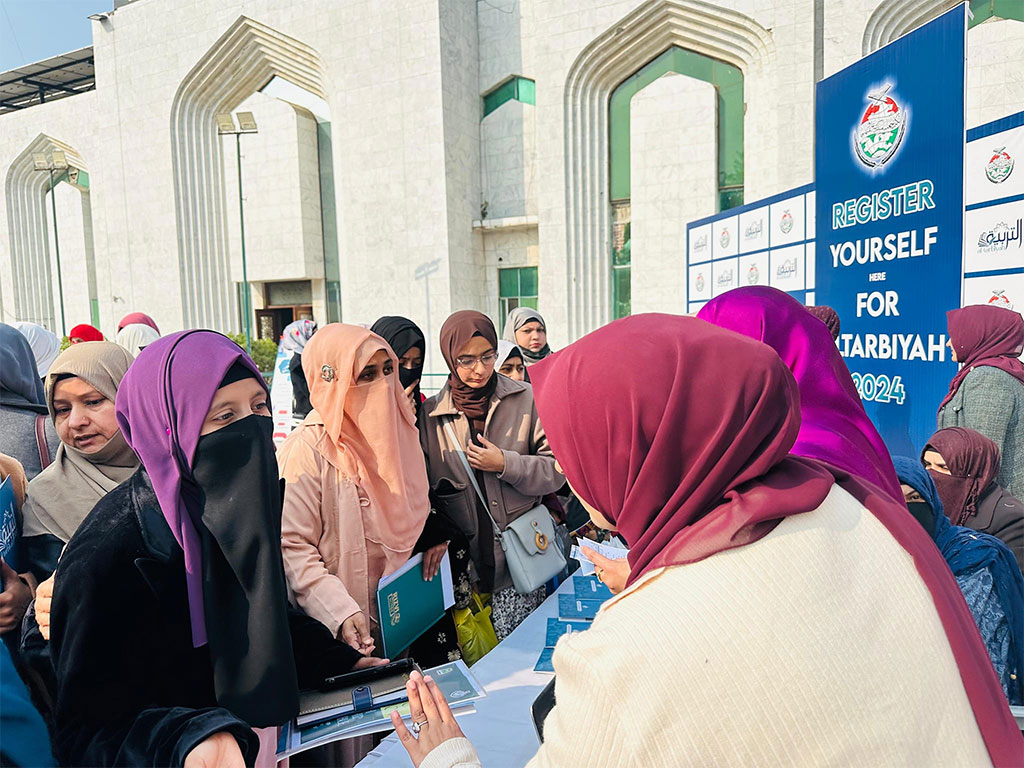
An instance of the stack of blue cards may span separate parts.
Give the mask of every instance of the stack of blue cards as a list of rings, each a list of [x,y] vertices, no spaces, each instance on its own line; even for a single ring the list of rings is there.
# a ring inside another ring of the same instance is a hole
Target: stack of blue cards
[[[548,618],[545,646],[535,666],[535,671],[553,673],[552,654],[559,638],[565,634],[587,630],[602,604],[613,596],[610,590],[593,576],[574,575],[573,580],[574,594],[560,594],[558,599],[559,607],[559,618]]]
[[[559,638],[569,633],[585,631],[591,626],[589,621],[564,621],[554,618],[549,618],[547,622],[547,628],[545,642],[545,647],[534,669],[539,672],[553,672],[552,659],[554,648]]]

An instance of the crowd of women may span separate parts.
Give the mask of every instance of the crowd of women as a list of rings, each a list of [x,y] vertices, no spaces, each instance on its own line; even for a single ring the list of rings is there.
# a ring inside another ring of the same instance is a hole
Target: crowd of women
[[[548,524],[619,536],[630,549],[626,561],[594,557],[598,575],[616,594],[587,631],[560,640],[554,657],[557,702],[533,766],[671,766],[690,763],[1023,764],[1024,743],[1007,706],[1024,704],[1024,402],[1024,318],[998,306],[967,307],[949,312],[949,343],[961,367],[938,411],[936,432],[914,457],[892,457],[868,418],[834,342],[840,319],[826,307],[809,310],[775,289],[751,287],[725,293],[692,317],[640,315],[611,323],[553,355],[542,316],[519,307],[505,321],[503,339],[487,315],[457,311],[442,325],[437,344],[449,373],[440,391],[427,398],[420,391],[428,340],[412,320],[389,315],[370,325],[293,323],[281,338],[290,359],[297,427],[275,451],[267,385],[252,360],[228,337],[203,329],[165,335],[141,312],[124,317],[115,344],[90,325],[72,328],[69,347],[37,325],[0,326],[0,474],[13,484],[19,513],[16,563],[4,562],[0,614],[4,764],[241,766],[274,764],[277,728],[297,714],[299,693],[343,672],[385,664],[375,593],[379,580],[422,552],[425,580],[450,561],[457,605],[406,652],[426,669],[463,653],[456,611],[485,606],[499,642],[545,600],[549,587],[525,586],[508,560],[501,533],[541,508]],[[395,716],[395,728],[417,767],[479,765],[434,681],[415,673],[408,685],[415,735]],[[361,736],[292,759],[294,764],[353,765],[373,748],[374,738]]]

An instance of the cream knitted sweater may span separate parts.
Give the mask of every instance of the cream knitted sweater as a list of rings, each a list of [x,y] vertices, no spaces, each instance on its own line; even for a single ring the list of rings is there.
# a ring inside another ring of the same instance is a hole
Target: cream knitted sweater
[[[529,765],[533,768],[650,768],[694,766],[979,766],[991,764],[933,602],[908,555],[873,516],[837,485],[817,511],[785,519],[770,535],[751,545],[715,555],[698,563],[654,571],[603,607],[590,630],[560,639],[554,656],[557,704],[545,722],[545,742]],[[420,768],[468,768],[481,765],[468,739],[446,741],[430,753]]]

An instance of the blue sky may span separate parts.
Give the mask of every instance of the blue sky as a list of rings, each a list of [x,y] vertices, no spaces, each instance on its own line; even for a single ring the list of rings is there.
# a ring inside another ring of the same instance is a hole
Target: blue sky
[[[86,46],[92,44],[90,14],[112,10],[114,0],[0,0],[0,73],[14,68]]]

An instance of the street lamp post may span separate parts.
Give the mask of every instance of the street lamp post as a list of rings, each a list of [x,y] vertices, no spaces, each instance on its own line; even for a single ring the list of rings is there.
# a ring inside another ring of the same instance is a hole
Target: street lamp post
[[[216,117],[219,135],[234,135],[236,139],[236,147],[240,225],[241,250],[243,279],[243,305],[245,316],[246,350],[251,356],[251,321],[250,292],[247,276],[247,265],[245,245],[244,218],[242,182],[242,171],[240,149],[240,135],[245,134],[253,134],[258,132],[257,125],[251,112],[237,112],[238,128],[235,127],[234,117],[229,113],[218,113]]]
[[[47,158],[45,153],[33,153],[34,170],[48,172],[49,176],[54,232],[54,241],[61,319],[62,336],[67,336],[60,256],[58,226],[55,199],[54,170],[67,170],[69,166],[64,151],[54,149],[51,153],[51,157]]]

